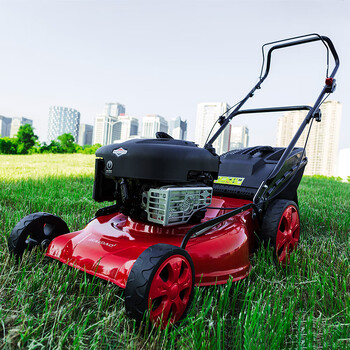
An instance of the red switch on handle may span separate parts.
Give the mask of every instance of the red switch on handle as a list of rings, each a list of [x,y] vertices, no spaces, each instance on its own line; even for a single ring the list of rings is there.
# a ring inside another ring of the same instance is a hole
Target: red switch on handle
[[[333,78],[326,78],[325,83],[327,86],[332,86],[333,84]]]

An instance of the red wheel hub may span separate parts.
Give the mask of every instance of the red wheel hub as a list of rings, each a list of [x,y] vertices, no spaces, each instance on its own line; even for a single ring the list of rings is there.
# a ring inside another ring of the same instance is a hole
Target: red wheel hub
[[[284,211],[280,220],[277,233],[276,240],[276,250],[278,259],[280,263],[284,264],[289,263],[290,252],[294,250],[298,243],[300,235],[300,223],[299,214],[297,209],[294,205],[289,205]]]
[[[164,329],[169,322],[172,324],[179,321],[185,310],[190,299],[192,287],[192,272],[190,264],[184,256],[180,255],[174,255],[164,261],[155,274],[149,292],[149,303],[150,317],[153,322]]]

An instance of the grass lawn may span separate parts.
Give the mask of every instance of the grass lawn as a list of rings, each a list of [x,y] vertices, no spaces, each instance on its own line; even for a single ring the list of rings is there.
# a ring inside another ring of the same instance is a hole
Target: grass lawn
[[[0,348],[62,349],[234,349],[350,349],[350,184],[324,178],[304,177],[299,188],[299,201],[301,217],[301,241],[289,267],[285,270],[273,263],[271,253],[261,249],[252,257],[252,269],[250,275],[242,281],[217,287],[196,288],[192,309],[181,325],[162,331],[157,329],[137,328],[125,315],[123,290],[112,284],[93,277],[55,261],[47,262],[39,253],[25,256],[18,266],[9,255],[7,248],[7,236],[18,221],[30,213],[41,211],[55,213],[66,221],[71,231],[81,229],[102,205],[91,200],[94,168],[94,156],[80,154],[62,155],[0,156]]]

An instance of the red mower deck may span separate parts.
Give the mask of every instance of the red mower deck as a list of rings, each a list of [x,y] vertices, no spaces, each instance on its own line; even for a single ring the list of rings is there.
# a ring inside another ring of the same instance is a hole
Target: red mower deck
[[[156,244],[161,243],[180,246],[185,235],[193,225],[184,225],[173,227],[162,227],[135,221],[122,214],[118,213],[97,218],[93,220],[81,231],[74,232],[56,237],[51,243],[47,251],[46,255],[83,271],[114,283],[121,287],[125,288],[130,271],[134,263],[141,253],[149,247]],[[195,284],[205,286],[226,283],[229,277],[238,280],[247,276],[250,269],[249,253],[254,249],[248,245],[253,243],[254,223],[252,219],[252,210],[247,210],[213,227],[204,234],[189,242],[186,249],[193,260],[195,271]],[[212,207],[239,207],[249,203],[249,201],[230,198],[220,198],[214,197],[212,203]],[[213,209],[208,209],[204,222],[223,214],[223,210]]]

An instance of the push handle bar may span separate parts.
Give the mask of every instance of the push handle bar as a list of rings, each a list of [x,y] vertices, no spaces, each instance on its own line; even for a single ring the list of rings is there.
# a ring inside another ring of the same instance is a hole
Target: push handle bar
[[[265,46],[271,45],[276,43],[277,44],[270,48],[267,55],[267,61],[264,75],[260,77],[262,81],[266,78],[268,74],[270,69],[272,52],[275,50],[287,47],[289,47],[317,41],[321,41],[325,46],[327,50],[327,55],[329,48],[334,58],[335,66],[330,76],[327,75],[327,77],[334,78],[339,66],[339,58],[337,53],[332,42],[328,37],[319,35],[320,34],[314,34],[310,34],[282,40],[264,44],[262,48],[264,50]],[[300,40],[295,40],[299,38]],[[301,39],[300,38],[305,38]]]
[[[328,92],[332,92],[335,87],[335,81],[334,77],[339,67],[339,58],[332,42],[328,37],[315,34],[304,35],[266,44],[262,47],[277,43],[269,49],[267,56],[266,65],[264,73],[260,78],[258,82],[244,98],[239,102],[234,110],[225,118],[221,124],[221,126],[208,142],[205,144],[204,148],[208,149],[212,149],[212,145],[232,119],[233,117],[237,115],[239,110],[246,102],[249,98],[253,97],[255,91],[261,88],[261,85],[268,75],[270,69],[272,52],[279,49],[313,42],[320,41],[331,51],[334,59],[335,65],[330,75],[326,80],[326,84],[323,89],[320,96],[313,107],[308,114],[308,122],[321,103],[324,95]],[[293,147],[295,144],[300,135],[295,141]],[[330,91],[330,85],[332,88]],[[304,128],[306,124],[302,126]],[[264,67],[264,60],[263,65]]]

